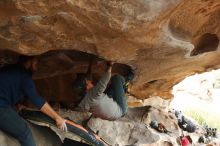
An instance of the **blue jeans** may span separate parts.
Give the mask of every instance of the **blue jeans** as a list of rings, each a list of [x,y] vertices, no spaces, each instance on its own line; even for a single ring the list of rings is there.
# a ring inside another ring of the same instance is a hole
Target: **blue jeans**
[[[127,111],[127,104],[126,100],[125,93],[124,89],[125,81],[124,77],[120,75],[113,75],[111,79],[111,83],[108,87],[105,92],[109,97],[112,97],[115,102],[121,107],[123,113],[124,115]]]
[[[10,107],[6,107],[8,108],[0,108],[0,129],[11,136],[15,138],[20,142],[21,146],[36,146],[34,139],[33,139],[31,131],[29,127],[26,122],[22,119],[14,109]]]

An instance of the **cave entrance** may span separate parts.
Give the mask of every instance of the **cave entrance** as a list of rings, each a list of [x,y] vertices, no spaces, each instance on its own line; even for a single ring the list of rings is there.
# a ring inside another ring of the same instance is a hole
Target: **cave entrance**
[[[217,35],[216,34],[206,33],[202,35],[198,40],[195,45],[195,49],[191,52],[191,56],[195,56],[203,53],[214,51],[216,51],[218,47],[219,43],[219,39]]]
[[[93,75],[93,79],[98,80],[102,75],[105,71],[106,66],[105,59],[97,57],[95,55],[83,52],[70,50],[59,50],[54,51],[50,51],[42,54],[38,56],[39,60],[38,65],[38,71],[34,73],[33,77],[36,84],[37,89],[40,95],[46,99],[47,101],[63,103],[64,106],[74,107],[78,100],[79,100],[73,90],[73,81],[76,77],[76,73],[86,73],[88,65],[89,65],[89,61],[93,58],[95,63],[93,66],[92,71]],[[0,66],[2,66],[15,63],[17,61],[19,54],[9,51],[0,51]],[[112,72],[117,73],[122,75],[126,75],[126,74],[130,68],[130,66],[124,64],[116,63],[115,62]]]
[[[220,68],[219,70],[215,70],[208,72],[200,74],[193,75],[189,77],[186,78],[178,84],[173,87],[173,91],[172,92],[174,96],[174,97],[171,103],[170,108],[175,108],[173,109],[181,110],[184,114],[189,116],[196,120],[199,124],[203,125],[206,124],[210,127],[213,128],[217,128],[220,132],[220,112],[219,108],[220,102]]]

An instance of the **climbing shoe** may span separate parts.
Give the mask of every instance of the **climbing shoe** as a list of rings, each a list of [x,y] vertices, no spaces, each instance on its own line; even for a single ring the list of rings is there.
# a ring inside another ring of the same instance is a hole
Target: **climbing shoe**
[[[134,78],[134,71],[130,68],[128,71],[128,72],[125,77],[125,82],[128,83],[126,82],[131,82]]]
[[[125,81],[124,90],[126,94],[129,94],[131,86],[131,81],[133,80],[134,76],[134,71],[131,69],[130,68],[126,76],[125,77]]]

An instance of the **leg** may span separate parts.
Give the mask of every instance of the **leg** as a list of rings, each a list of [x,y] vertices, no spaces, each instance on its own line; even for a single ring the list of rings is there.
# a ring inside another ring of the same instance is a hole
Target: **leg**
[[[111,78],[111,83],[109,87],[107,88],[106,93],[108,95],[114,99],[114,101],[116,101],[121,108],[124,115],[126,113],[127,109],[127,105],[124,89],[123,87],[125,83],[125,81],[123,77],[119,75],[116,75]]]
[[[10,135],[14,137],[20,142],[21,146],[36,146],[36,145],[32,136],[31,130],[30,129],[26,122],[17,114],[18,113],[11,108],[9,107],[7,108],[0,108],[0,129]]]

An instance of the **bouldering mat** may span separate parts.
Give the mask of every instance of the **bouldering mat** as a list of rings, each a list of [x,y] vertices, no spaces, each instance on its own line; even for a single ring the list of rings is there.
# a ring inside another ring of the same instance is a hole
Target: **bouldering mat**
[[[76,123],[75,122],[68,119],[66,119],[66,123],[68,130],[67,132],[63,132],[56,127],[56,122],[51,118],[40,111],[25,109],[24,109],[20,111],[20,115],[24,118],[37,125],[44,126],[46,126],[50,128],[60,137],[63,142],[65,138],[67,138],[79,141],[84,140],[81,142],[84,142],[91,145],[98,146],[107,146],[110,145],[106,143],[106,142],[93,132],[86,129],[81,125]]]

